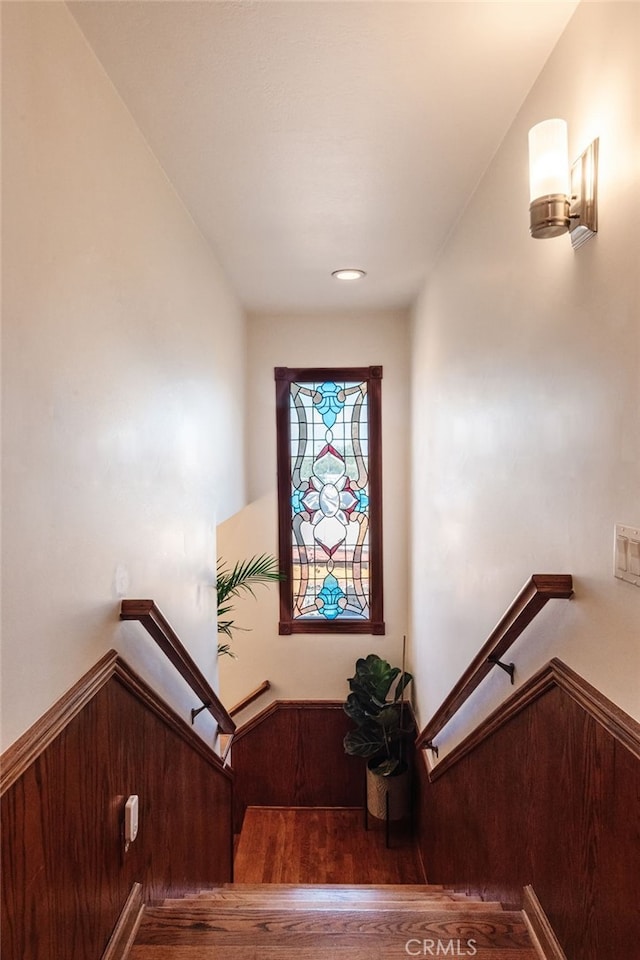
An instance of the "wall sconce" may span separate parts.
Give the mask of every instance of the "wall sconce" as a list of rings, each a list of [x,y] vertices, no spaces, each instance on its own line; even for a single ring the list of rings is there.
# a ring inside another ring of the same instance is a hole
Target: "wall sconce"
[[[592,142],[569,170],[567,125],[564,120],[550,119],[537,124],[529,132],[530,204],[530,231],[533,238],[548,238],[558,236],[569,231],[573,248],[578,248],[597,232],[597,188],[598,138]]]

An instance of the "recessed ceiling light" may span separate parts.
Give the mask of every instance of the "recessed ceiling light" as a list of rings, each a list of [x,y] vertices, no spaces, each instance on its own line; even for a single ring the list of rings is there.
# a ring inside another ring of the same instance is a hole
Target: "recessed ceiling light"
[[[366,276],[366,272],[364,270],[353,268],[344,268],[333,271],[331,275],[338,280],[350,281],[362,279]]]

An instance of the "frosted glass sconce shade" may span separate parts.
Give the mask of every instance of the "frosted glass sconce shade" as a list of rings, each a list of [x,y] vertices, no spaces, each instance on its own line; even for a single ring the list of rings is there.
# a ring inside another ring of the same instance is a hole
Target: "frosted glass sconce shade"
[[[568,132],[566,121],[558,119],[550,119],[542,122],[533,127],[529,132],[530,196],[531,203],[542,196],[561,194],[568,197],[569,185]]]
[[[531,235],[536,238],[545,238],[558,236],[568,231],[570,222],[568,140],[567,123],[557,118],[540,122],[529,131],[530,203],[530,227]]]
[[[568,157],[568,135],[566,121],[559,119],[550,119],[537,124],[529,132],[530,216],[530,231],[533,238],[545,238],[556,237],[570,230],[572,246],[576,249],[597,232],[597,192],[598,140],[593,141],[570,169]]]

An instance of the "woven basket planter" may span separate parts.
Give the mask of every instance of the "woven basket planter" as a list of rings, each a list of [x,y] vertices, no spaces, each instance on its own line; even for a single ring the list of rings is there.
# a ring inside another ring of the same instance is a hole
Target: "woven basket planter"
[[[408,768],[403,769],[399,774],[387,776],[381,776],[372,772],[367,765],[367,806],[369,814],[381,820],[387,820],[387,795],[389,799],[388,814],[389,821],[401,820],[410,813],[410,777]]]

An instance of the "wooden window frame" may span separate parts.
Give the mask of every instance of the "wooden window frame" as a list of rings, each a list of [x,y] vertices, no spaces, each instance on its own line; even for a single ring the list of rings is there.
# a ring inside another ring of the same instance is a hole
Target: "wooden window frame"
[[[275,368],[276,396],[278,529],[280,566],[287,578],[280,583],[280,605],[279,634],[356,634],[385,635],[383,611],[383,556],[382,491],[381,366],[359,367]],[[368,446],[369,508],[369,543],[370,617],[366,620],[322,621],[293,619],[293,595],[291,517],[290,383],[296,382],[328,381],[367,381],[369,442]]]

